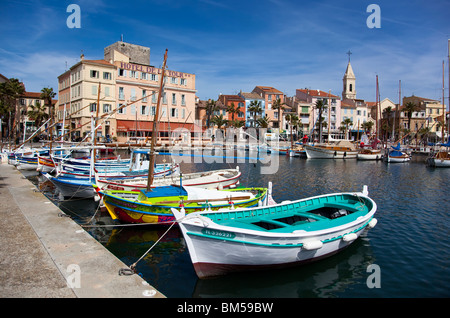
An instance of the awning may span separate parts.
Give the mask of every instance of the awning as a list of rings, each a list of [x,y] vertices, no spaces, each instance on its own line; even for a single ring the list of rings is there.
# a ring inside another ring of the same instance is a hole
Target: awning
[[[121,120],[117,120],[117,131],[121,132],[134,131],[153,131],[153,121],[139,121]],[[178,128],[184,128],[193,132],[194,128],[194,123],[176,123],[160,122],[158,125],[158,132],[168,132],[170,127],[170,132]]]

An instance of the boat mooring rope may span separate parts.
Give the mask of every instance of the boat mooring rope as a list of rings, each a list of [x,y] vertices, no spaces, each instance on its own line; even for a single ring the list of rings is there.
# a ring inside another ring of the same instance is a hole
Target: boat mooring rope
[[[135,273],[137,273],[136,272],[135,268],[138,262],[152,250],[154,246],[159,243],[159,242],[170,230],[173,226],[173,225],[177,223],[178,222],[173,222],[163,235],[142,255],[139,259],[128,268],[125,268],[119,269],[119,274],[120,276],[125,275],[131,275]]]

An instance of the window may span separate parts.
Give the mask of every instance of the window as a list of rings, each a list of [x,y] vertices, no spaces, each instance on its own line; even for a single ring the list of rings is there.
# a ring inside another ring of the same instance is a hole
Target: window
[[[130,71],[130,77],[133,78],[138,78],[138,73],[135,71]]]
[[[350,85],[349,83],[349,91],[352,92],[353,91],[352,88],[353,88],[351,83]]]
[[[183,108],[182,111],[182,119],[186,118],[185,117],[185,110],[187,110]]]
[[[181,105],[184,106],[186,105],[185,99],[185,95],[183,93],[181,96]]]
[[[112,108],[111,104],[103,104],[103,113],[107,113],[110,112]]]
[[[127,75],[127,71],[123,69],[119,69],[119,76],[126,76]]]
[[[180,84],[184,86],[188,85],[187,84],[187,80],[185,79],[180,79]]]
[[[99,76],[99,72],[96,70],[91,70],[90,73],[90,77],[93,78],[98,78]]]
[[[158,75],[154,74],[151,74],[151,80],[153,81],[157,81],[158,79]]]
[[[163,95],[162,100],[163,104],[167,104],[167,99],[166,92],[164,92]]]
[[[130,96],[131,101],[135,101],[136,99],[136,92],[135,88],[131,88],[131,98]]]
[[[171,84],[178,84],[177,78],[175,77],[171,77]]]
[[[96,85],[92,85],[91,87],[91,91],[92,95],[97,95],[97,86]]]
[[[147,80],[148,78],[148,73],[142,72],[141,73],[141,79]]]
[[[122,108],[123,104],[118,104],[118,108],[117,113],[120,114],[125,114],[126,112],[126,107],[123,107]]]
[[[103,72],[103,79],[106,80],[111,80],[112,78],[111,73],[109,72]]]
[[[173,118],[177,118],[178,116],[178,109],[176,108],[171,108],[171,117]]]
[[[151,115],[154,116],[156,115],[156,106],[152,106],[151,109]]]
[[[119,98],[120,100],[124,100],[125,99],[124,92],[124,87],[119,87]]]
[[[105,96],[108,97],[110,96],[110,87],[105,87]]]
[[[156,92],[152,92],[152,103],[156,103],[157,101],[157,93]]]
[[[146,90],[142,90],[142,98],[143,96],[142,102],[147,102],[147,100],[146,95],[147,97],[146,92]]]
[[[146,105],[141,105],[141,115],[146,115],[147,107]]]
[[[172,93],[172,105],[176,105],[176,94],[174,93]]]
[[[131,115],[135,115],[136,113],[136,108],[134,104],[132,104],[131,107]]]
[[[268,94],[268,101],[272,101],[272,95],[270,94]]]
[[[97,104],[95,103],[91,103],[90,106],[90,112],[95,112],[97,109]]]

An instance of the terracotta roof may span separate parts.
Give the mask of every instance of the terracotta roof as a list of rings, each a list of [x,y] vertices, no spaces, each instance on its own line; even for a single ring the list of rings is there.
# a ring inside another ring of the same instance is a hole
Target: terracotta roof
[[[298,89],[296,90],[299,91],[300,91],[311,96],[317,97],[318,96],[323,97],[327,97],[340,98],[340,97],[336,95],[330,94],[327,92],[326,92],[319,90],[300,89]]]
[[[255,89],[258,88],[264,91],[264,92],[273,93],[283,94],[284,93],[272,87],[264,86],[256,86]]]
[[[112,64],[107,61],[103,60],[82,60],[82,61],[90,63],[99,64],[101,64],[111,66],[116,66]]]
[[[253,92],[249,93],[246,93],[242,92],[241,95],[244,99],[253,99],[251,100],[258,99],[265,99],[262,97],[258,94]]]

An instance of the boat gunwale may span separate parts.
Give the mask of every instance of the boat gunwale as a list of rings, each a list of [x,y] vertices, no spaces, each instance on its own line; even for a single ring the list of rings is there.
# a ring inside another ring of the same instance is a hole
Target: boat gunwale
[[[334,220],[326,219],[327,223],[334,226],[323,229],[317,229],[309,231],[302,229],[297,229],[293,226],[288,225],[284,228],[290,230],[290,232],[284,231],[276,231],[266,230],[262,228],[259,230],[220,224],[209,218],[208,217],[209,214],[216,214],[225,212],[244,212],[247,208],[238,208],[232,211],[218,211],[194,212],[187,215],[183,219],[178,222],[184,226],[193,226],[201,228],[206,227],[203,222],[208,222],[208,228],[215,229],[222,231],[260,236],[262,235],[273,238],[286,237],[296,237],[316,235],[320,235],[328,233],[332,230],[335,231],[353,226],[364,220],[371,219],[377,210],[377,206],[374,200],[360,192],[347,192],[345,193],[337,193],[321,195],[289,202],[278,204],[272,207],[278,207],[288,205],[290,205],[304,201],[339,195],[350,195],[365,198],[372,204],[372,208],[362,215],[351,221],[343,223],[332,222]],[[252,211],[271,207],[271,206],[253,207]],[[194,223],[195,218],[200,220],[201,225]],[[256,215],[252,217],[256,219]]]

